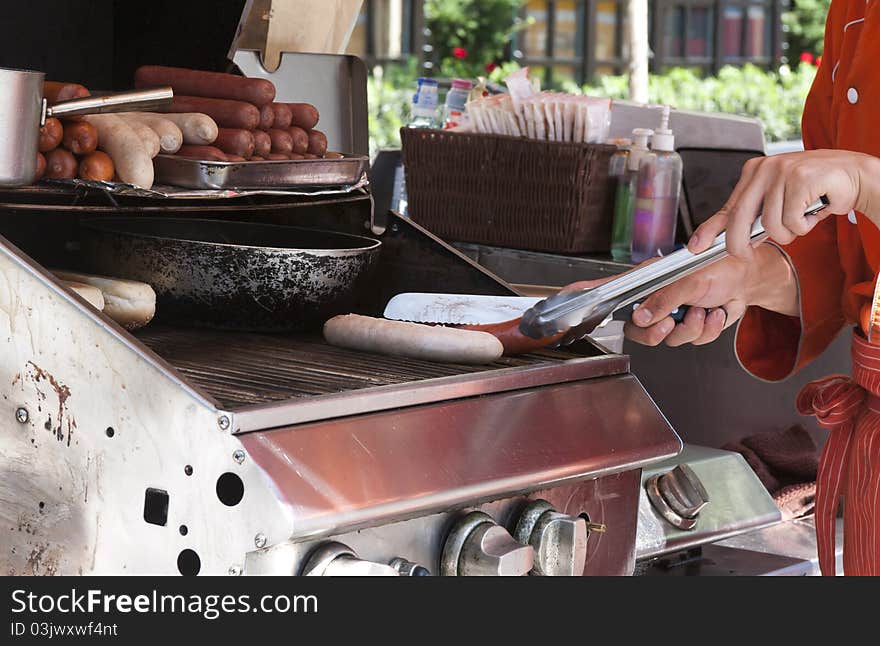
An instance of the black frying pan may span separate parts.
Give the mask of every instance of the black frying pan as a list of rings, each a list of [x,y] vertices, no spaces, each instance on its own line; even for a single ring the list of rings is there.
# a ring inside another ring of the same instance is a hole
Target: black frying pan
[[[84,262],[93,273],[147,282],[157,293],[157,320],[178,324],[253,331],[291,331],[320,326],[327,318],[348,311],[359,284],[369,272],[377,259],[381,243],[369,238],[332,232],[276,225],[212,220],[140,217],[91,219],[82,221],[82,246]]]

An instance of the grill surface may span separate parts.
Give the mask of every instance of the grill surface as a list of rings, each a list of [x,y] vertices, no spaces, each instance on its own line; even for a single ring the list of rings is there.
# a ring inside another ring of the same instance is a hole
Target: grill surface
[[[501,369],[561,363],[584,355],[561,351],[546,351],[519,357],[505,357],[490,365],[441,364],[418,360],[365,353],[329,346],[318,335],[271,335],[151,326],[138,334],[139,339],[224,407],[230,408],[324,395],[451,376],[471,374]]]

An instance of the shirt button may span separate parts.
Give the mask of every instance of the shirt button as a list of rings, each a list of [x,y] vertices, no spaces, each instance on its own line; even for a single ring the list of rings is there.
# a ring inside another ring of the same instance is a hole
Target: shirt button
[[[850,87],[847,92],[847,99],[849,103],[854,105],[858,103],[859,96],[858,92],[856,88]]]
[[[855,224],[857,224],[857,219],[855,211],[851,210],[848,215],[848,219],[850,223]]]

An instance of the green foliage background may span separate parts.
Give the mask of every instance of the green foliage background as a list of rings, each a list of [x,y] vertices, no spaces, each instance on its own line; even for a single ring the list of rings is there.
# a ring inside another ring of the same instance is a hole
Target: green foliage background
[[[801,54],[806,52],[816,56],[821,55],[823,51],[823,46],[825,22],[830,5],[831,0],[791,0],[791,5],[789,11],[785,12],[782,17],[785,34],[789,47],[787,55],[790,61],[798,61]]]

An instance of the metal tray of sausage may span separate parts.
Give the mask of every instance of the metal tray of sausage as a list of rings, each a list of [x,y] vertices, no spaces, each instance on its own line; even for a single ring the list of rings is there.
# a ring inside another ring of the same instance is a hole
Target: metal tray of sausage
[[[369,157],[356,155],[344,155],[340,158],[308,160],[296,160],[223,162],[196,160],[167,155],[159,155],[154,160],[155,183],[200,190],[237,189],[252,190],[267,189],[337,187],[352,186],[360,183],[369,169]]]

